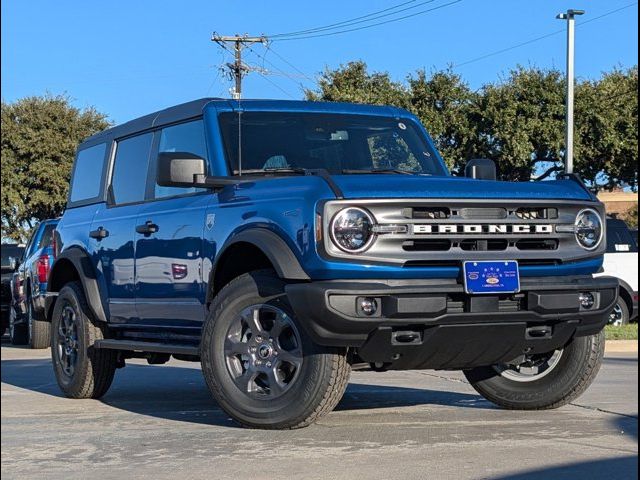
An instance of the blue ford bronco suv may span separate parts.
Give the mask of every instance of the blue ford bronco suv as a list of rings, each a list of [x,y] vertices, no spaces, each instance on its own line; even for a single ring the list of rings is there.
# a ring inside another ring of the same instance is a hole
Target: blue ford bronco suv
[[[73,170],[67,208],[55,232],[56,260],[49,278],[47,317],[52,323],[52,357],[57,381],[67,397],[98,398],[108,391],[116,370],[131,358],[145,358],[154,365],[176,359],[198,361],[214,398],[228,414],[246,427],[293,428],[310,424],[334,408],[345,391],[352,364],[370,364],[372,369],[462,369],[474,388],[490,401],[509,409],[544,409],[562,406],[582,393],[597,375],[604,351],[603,329],[619,294],[617,279],[593,277],[604,261],[604,207],[576,176],[566,175],[554,181],[514,183],[497,181],[494,163],[483,159],[467,163],[466,178],[451,176],[424,127],[409,112],[393,107],[290,101],[202,99],[163,110],[96,134],[80,144]]]

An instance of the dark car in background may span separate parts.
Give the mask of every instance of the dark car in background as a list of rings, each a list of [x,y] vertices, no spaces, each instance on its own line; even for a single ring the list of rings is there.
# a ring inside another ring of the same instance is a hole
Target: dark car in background
[[[18,260],[23,256],[24,246],[8,243],[3,243],[0,248],[1,252],[1,333],[3,336],[9,326],[11,305],[11,287],[10,283],[17,266]]]
[[[27,344],[32,348],[40,349],[49,347],[50,341],[50,324],[44,320],[44,306],[47,289],[47,279],[54,260],[53,241],[53,233],[58,223],[58,219],[50,219],[42,222],[36,227],[25,249],[23,257],[19,264],[12,286],[15,315],[11,318],[10,330],[11,342],[15,345]]]

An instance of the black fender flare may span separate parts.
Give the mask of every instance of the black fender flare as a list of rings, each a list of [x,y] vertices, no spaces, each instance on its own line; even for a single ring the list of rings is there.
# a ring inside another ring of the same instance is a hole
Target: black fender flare
[[[278,276],[283,279],[301,281],[308,281],[310,278],[299,263],[298,259],[284,239],[279,235],[270,230],[260,227],[255,227],[243,231],[235,235],[225,244],[216,258],[216,261],[210,273],[210,281],[209,286],[212,287],[213,283],[219,263],[219,259],[222,258],[227,250],[234,245],[240,243],[249,243],[261,250],[269,260],[273,266]]]
[[[89,307],[96,319],[100,321],[106,322],[108,318],[107,314],[108,310],[106,302],[106,298],[102,293],[99,283],[97,279],[96,271],[89,255],[85,250],[79,247],[70,247],[59,254],[55,261],[49,277],[48,288],[48,292],[59,292],[66,282],[65,279],[69,279],[68,268],[74,268],[84,291]],[[52,304],[48,304],[46,310],[48,314],[51,310]]]

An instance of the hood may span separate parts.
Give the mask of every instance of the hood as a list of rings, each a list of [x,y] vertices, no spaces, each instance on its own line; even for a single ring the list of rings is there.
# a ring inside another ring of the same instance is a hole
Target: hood
[[[561,200],[593,200],[592,196],[574,180],[565,180],[534,182],[513,182],[478,180],[461,177],[436,177],[414,176],[395,174],[364,174],[362,175],[335,175],[331,177],[342,191],[346,199],[375,198],[449,198],[510,199]]]

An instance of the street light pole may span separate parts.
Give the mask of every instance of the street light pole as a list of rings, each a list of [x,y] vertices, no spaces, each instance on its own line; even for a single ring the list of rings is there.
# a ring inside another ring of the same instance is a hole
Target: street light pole
[[[567,51],[566,74],[566,122],[565,145],[565,173],[573,173],[573,148],[574,120],[573,116],[574,110],[574,44],[575,16],[585,14],[583,10],[568,9],[566,13],[558,14],[557,19],[567,20]]]

